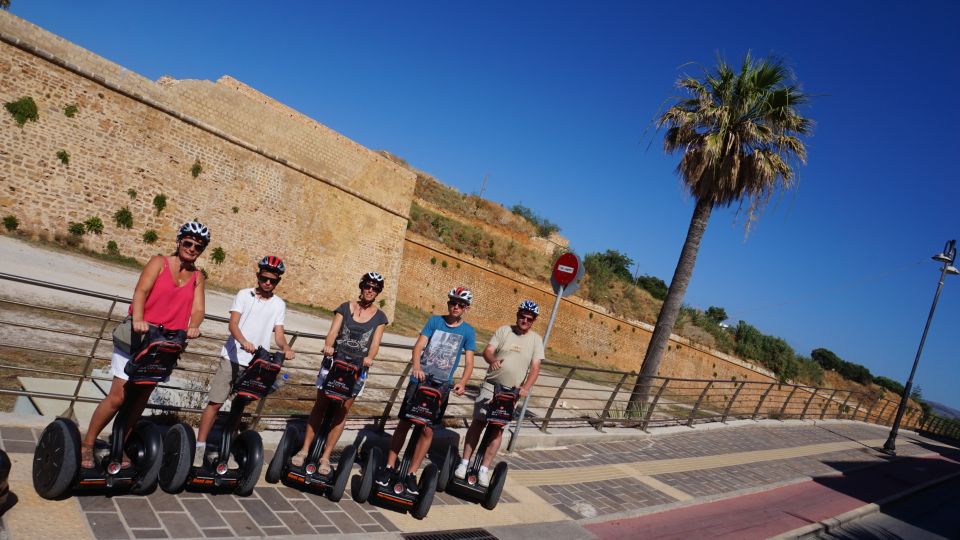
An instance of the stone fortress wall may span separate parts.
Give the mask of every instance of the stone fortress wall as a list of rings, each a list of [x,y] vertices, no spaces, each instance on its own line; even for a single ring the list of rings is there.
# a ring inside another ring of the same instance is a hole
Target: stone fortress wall
[[[290,270],[281,292],[287,299],[331,308],[355,294],[359,274],[375,269],[387,275],[399,275],[404,234],[415,175],[309,118],[226,76],[215,82],[162,78],[155,83],[6,12],[0,12],[0,101],[5,103],[30,95],[39,107],[39,119],[20,128],[8,112],[0,110],[0,214],[17,216],[25,229],[46,237],[66,234],[68,224],[99,216],[105,224],[104,234],[84,236],[85,245],[100,252],[110,239],[117,243],[121,253],[143,260],[153,254],[171,252],[177,226],[187,220],[197,218],[212,229],[213,243],[200,262],[212,279],[232,288],[251,286],[255,261],[268,252],[285,258]],[[134,217],[132,230],[118,227],[112,217],[121,207],[129,207]],[[386,311],[392,315],[397,281],[388,282]],[[153,208],[153,197],[163,193],[168,205],[159,215]],[[214,247],[222,247],[227,257],[219,266],[210,259]],[[151,246],[141,239],[146,230],[156,230],[160,240]],[[71,103],[79,109],[71,119],[62,110]],[[63,164],[56,156],[61,149],[69,153],[69,164]],[[203,171],[194,179],[190,168],[199,160]],[[136,190],[135,200],[127,193]]]

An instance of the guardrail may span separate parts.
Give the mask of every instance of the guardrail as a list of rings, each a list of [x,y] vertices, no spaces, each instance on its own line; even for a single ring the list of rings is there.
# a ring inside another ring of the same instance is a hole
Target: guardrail
[[[598,430],[613,426],[631,427],[646,431],[653,427],[727,421],[733,419],[849,419],[884,425],[891,425],[898,403],[871,393],[757,380],[721,380],[650,377],[647,402],[635,411],[627,407],[637,373],[578,366],[545,361],[537,384],[532,389],[524,425],[546,431],[549,427],[592,426]],[[0,298],[0,396],[24,396],[34,400],[56,400],[65,402],[62,414],[71,415],[77,403],[96,403],[100,399],[83,396],[85,382],[109,386],[111,377],[98,369],[109,365],[113,329],[125,315],[128,298],[2,273],[0,281],[18,285],[18,295]],[[227,335],[226,318],[208,314],[201,328],[202,337],[192,340],[169,384],[162,384],[158,399],[149,404],[150,409],[187,416],[202,412],[208,383],[219,360],[219,349]],[[275,393],[260,401],[255,410],[247,414],[252,427],[277,428],[291,418],[306,416],[316,396],[315,377],[322,355],[324,334],[287,330],[288,341],[298,356],[284,365],[290,381]],[[411,369],[407,352],[413,347],[385,339],[379,356],[368,375],[367,386],[352,408],[348,422],[372,423],[379,429],[385,428],[399,407],[398,401]],[[484,362],[478,358],[466,398],[451,397],[447,423],[464,425],[471,416],[472,401],[485,374]],[[957,437],[960,423],[933,416],[921,418],[919,409],[909,408],[902,426],[948,437]],[[24,388],[25,374],[46,376],[47,386],[61,386],[60,392]],[[57,301],[48,303],[21,300],[40,295],[27,293],[27,289],[58,291]]]

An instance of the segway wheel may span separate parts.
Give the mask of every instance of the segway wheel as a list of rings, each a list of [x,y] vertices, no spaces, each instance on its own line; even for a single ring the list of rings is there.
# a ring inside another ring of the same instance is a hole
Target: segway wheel
[[[156,489],[163,456],[163,440],[157,427],[151,422],[142,420],[136,424],[125,446],[125,451],[131,459],[132,465],[138,472],[130,489],[131,494],[144,495],[152,493]]]
[[[80,461],[80,437],[78,429],[74,423],[59,417],[46,427],[39,439],[34,456],[32,473],[34,488],[39,495],[46,499],[57,499],[66,495],[78,473]]]
[[[339,502],[343,495],[347,482],[350,477],[356,454],[355,446],[349,445],[342,451],[335,474],[334,482],[328,494],[329,500],[333,502]]]
[[[163,437],[163,457],[159,477],[159,483],[162,490],[168,493],[175,494],[180,492],[184,487],[188,478],[193,461],[196,448],[195,438],[192,427],[181,422],[171,427]]]
[[[372,493],[374,479],[380,460],[380,450],[374,447],[369,450],[364,464],[360,482],[353,488],[352,496],[354,501],[361,504],[367,501]]]
[[[300,448],[296,448],[299,435],[296,427],[288,425],[278,445],[273,458],[268,466],[265,479],[269,483],[277,483],[282,477],[286,463],[290,456]]]
[[[486,510],[492,510],[497,506],[505,484],[508,471],[508,464],[505,462],[500,462],[494,469],[487,493],[482,505]]]
[[[433,501],[437,486],[438,468],[433,464],[429,464],[424,470],[419,483],[419,490],[420,494],[411,511],[411,515],[418,520],[422,520],[427,516]]]
[[[448,446],[440,463],[438,476],[437,487],[437,492],[444,492],[448,485],[453,472],[456,454],[451,446]]]
[[[258,480],[262,469],[264,456],[262,439],[259,433],[251,430],[247,430],[240,434],[232,447],[232,453],[239,466],[241,472],[240,479],[235,490],[236,495],[245,497],[251,495]]]

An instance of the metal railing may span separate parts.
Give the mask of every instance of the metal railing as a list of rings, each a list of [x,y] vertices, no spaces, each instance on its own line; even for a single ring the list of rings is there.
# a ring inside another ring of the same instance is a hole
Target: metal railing
[[[645,395],[651,396],[637,408],[628,404],[637,373],[562,364],[546,360],[537,383],[532,389],[524,425],[546,431],[549,427],[592,426],[598,430],[613,426],[648,430],[653,427],[728,421],[734,419],[850,419],[889,426],[898,403],[875,393],[756,380],[721,380],[650,377]],[[112,331],[125,315],[128,298],[1,273],[0,282],[18,285],[16,296],[0,296],[0,406],[5,396],[24,396],[36,405],[44,400],[63,401],[63,411],[51,411],[50,402],[45,402],[46,413],[70,415],[78,403],[96,403],[102,398],[86,396],[94,384],[106,393],[112,377],[96,368],[108,367],[112,348]],[[191,341],[169,383],[159,385],[158,397],[148,406],[155,410],[187,416],[201,412],[206,397],[207,385],[220,358],[219,350],[227,336],[227,318],[208,315],[201,328],[201,337]],[[306,416],[316,397],[315,378],[322,355],[324,334],[287,330],[288,341],[298,356],[284,365],[290,381],[277,392],[258,402],[256,409],[246,414],[252,427],[281,428],[289,419]],[[348,418],[353,425],[372,424],[379,429],[386,428],[399,407],[398,402],[409,374],[411,346],[384,340],[379,355],[369,373],[364,393],[357,398]],[[472,414],[472,401],[485,374],[485,363],[478,358],[466,397],[452,396],[447,412],[447,425],[465,425]],[[922,417],[920,409],[909,408],[902,425],[947,437],[958,436],[958,423],[933,416]],[[27,300],[44,295],[58,298],[41,302]]]

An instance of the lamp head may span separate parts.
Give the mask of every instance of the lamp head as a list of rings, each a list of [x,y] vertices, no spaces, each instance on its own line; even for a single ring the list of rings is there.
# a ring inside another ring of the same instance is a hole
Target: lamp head
[[[944,263],[951,266],[954,262],[956,257],[956,240],[949,240],[946,244],[942,252],[932,257],[933,260]]]

